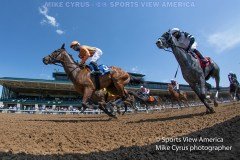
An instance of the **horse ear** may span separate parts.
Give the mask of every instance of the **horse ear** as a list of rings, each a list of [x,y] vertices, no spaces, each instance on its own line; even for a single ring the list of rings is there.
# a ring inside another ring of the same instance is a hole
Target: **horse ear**
[[[65,49],[65,43],[63,43],[61,47],[61,49]]]

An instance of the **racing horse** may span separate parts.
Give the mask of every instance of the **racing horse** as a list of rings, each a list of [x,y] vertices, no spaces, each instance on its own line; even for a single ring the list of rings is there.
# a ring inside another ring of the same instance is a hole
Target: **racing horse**
[[[174,55],[179,64],[184,78],[189,85],[206,107],[206,113],[213,113],[215,112],[213,108],[207,103],[206,95],[205,86],[206,81],[211,77],[215,79],[216,87],[217,91],[215,95],[214,102],[214,106],[218,106],[218,97],[220,78],[220,74],[219,76],[220,69],[216,63],[212,60],[209,57],[208,62],[210,64],[203,69],[198,59],[195,58],[184,50],[184,49],[176,45],[173,41],[169,30],[168,32],[166,32],[157,40],[156,44],[159,49],[162,49],[167,50],[167,48],[171,48]]]
[[[239,94],[240,90],[239,85],[238,83],[230,83],[229,91],[230,95],[233,100],[240,100]]]
[[[179,94],[177,91],[175,91],[172,84],[168,84],[168,89],[172,99],[171,98],[172,102],[172,108],[173,106],[173,100],[177,101],[178,104],[181,108],[181,103],[179,102],[182,102],[185,107],[189,107],[189,105],[187,101],[188,101],[186,92],[181,91]]]
[[[96,91],[97,94],[97,91],[100,95],[98,96],[100,97],[104,96],[105,102],[107,102],[106,106],[112,111],[110,112],[114,112],[114,108],[116,107],[118,115],[119,114],[121,114],[121,111],[120,111],[122,107],[123,106],[125,110],[124,111],[122,114],[123,115],[127,112],[128,108],[128,106],[129,106],[134,109],[135,109],[136,112],[137,109],[135,103],[135,99],[133,95],[129,94],[129,96],[125,101],[121,101],[123,100],[117,95],[114,95],[110,93],[105,89],[101,89],[103,90]]]
[[[160,96],[145,96],[139,91],[128,91],[129,94],[134,96],[136,103],[139,102],[140,105],[145,105],[147,111],[149,109],[149,105],[155,105],[160,106],[162,102],[162,98],[161,100]]]
[[[70,80],[73,82],[74,87],[77,92],[83,95],[82,104],[83,108],[81,112],[83,112],[89,107],[88,103],[94,95],[96,90],[106,88],[108,92],[113,93],[111,94],[117,95],[124,101],[129,97],[127,91],[124,87],[126,85],[130,82],[133,83],[136,81],[138,83],[142,81],[139,78],[131,76],[120,68],[113,66],[109,67],[111,71],[107,74],[103,75],[99,77],[99,88],[96,87],[96,78],[91,75],[90,70],[88,67],[84,66],[81,67],[76,63],[71,55],[66,52],[65,48],[65,44],[63,44],[61,48],[54,51],[49,55],[43,58],[43,62],[45,65],[50,64],[61,64]],[[116,118],[116,115],[115,115],[107,110],[101,102],[99,102],[99,106],[108,116]]]

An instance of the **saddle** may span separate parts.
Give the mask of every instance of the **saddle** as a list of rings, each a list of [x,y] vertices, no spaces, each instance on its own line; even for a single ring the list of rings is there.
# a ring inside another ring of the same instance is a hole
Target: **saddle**
[[[111,70],[107,65],[101,64],[98,66],[100,73],[101,74],[91,74],[91,78],[94,83],[95,86],[98,91],[100,88],[100,83],[99,79],[101,76],[109,74],[111,71]],[[90,71],[92,69],[87,65],[87,67]]]
[[[109,74],[111,70],[107,65],[101,64],[98,66],[99,69],[102,74],[102,75]]]
[[[148,101],[149,102],[154,102],[154,100],[155,100],[153,96],[149,96]]]
[[[102,76],[103,75],[108,74],[112,71],[111,70],[107,65],[102,64],[98,65],[98,66],[100,73],[99,75],[98,73],[98,76]],[[89,65],[86,65],[87,68],[91,71],[92,71],[90,66],[89,68]]]

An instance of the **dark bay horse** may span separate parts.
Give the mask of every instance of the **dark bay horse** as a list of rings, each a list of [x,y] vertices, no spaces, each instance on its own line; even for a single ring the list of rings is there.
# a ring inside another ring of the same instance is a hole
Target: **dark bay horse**
[[[103,89],[101,90],[95,92],[99,92],[101,94],[98,96],[103,96],[104,94],[104,98],[107,103],[106,105],[107,105],[112,112],[114,112],[114,108],[116,107],[118,115],[119,114],[121,114],[121,113],[120,109],[121,111],[122,105],[125,109],[124,112],[122,114],[123,115],[127,112],[128,108],[129,105],[131,109],[132,108],[136,110],[137,110],[135,103],[135,99],[133,95],[129,94],[127,99],[123,101],[119,96],[120,95],[114,95],[108,92],[107,90]]]
[[[172,50],[171,52],[173,53],[180,66],[182,73],[183,77],[206,107],[207,108],[206,113],[213,113],[215,112],[213,108],[207,103],[206,95],[205,86],[206,81],[211,77],[215,79],[217,92],[216,92],[214,100],[214,106],[217,106],[218,104],[217,100],[218,98],[219,85],[220,79],[220,74],[219,76],[220,69],[216,63],[212,60],[210,60],[210,65],[208,66],[203,70],[200,63],[199,64],[199,60],[195,58],[184,50],[184,49],[176,45],[173,41],[169,31],[167,32],[166,32],[157,40],[156,44],[158,48],[162,49],[171,48]]]
[[[177,101],[178,104],[181,108],[181,103],[179,102],[182,102],[185,107],[189,107],[189,105],[187,101],[188,101],[186,92],[181,91],[181,93],[179,93],[176,91],[174,89],[172,84],[168,84],[168,89],[170,94],[172,98],[172,108],[173,106],[173,100]]]
[[[240,92],[240,88],[238,83],[231,83],[229,88],[229,92],[232,99],[235,100],[240,100],[239,94]]]
[[[43,58],[43,63],[47,65],[48,64],[53,64],[60,63],[63,67],[70,80],[73,82],[74,87],[78,93],[82,94],[83,95],[82,104],[83,107],[82,112],[83,112],[89,107],[88,104],[89,100],[91,100],[94,95],[96,90],[97,90],[95,81],[95,77],[93,77],[90,73],[90,69],[86,67],[80,68],[71,55],[66,52],[65,48],[65,44],[63,44],[61,48],[56,50],[49,55]],[[134,81],[139,82],[139,79],[135,77],[131,76],[120,68],[114,66],[110,66],[111,72],[109,73],[99,77],[99,85],[100,83],[99,89],[101,89],[106,88],[108,92],[113,93],[111,94],[117,95],[125,101],[128,97],[128,94],[124,87],[130,82],[134,83]],[[101,109],[108,115],[116,118],[116,116],[111,113],[107,110],[104,107],[100,101],[99,103],[100,109]]]

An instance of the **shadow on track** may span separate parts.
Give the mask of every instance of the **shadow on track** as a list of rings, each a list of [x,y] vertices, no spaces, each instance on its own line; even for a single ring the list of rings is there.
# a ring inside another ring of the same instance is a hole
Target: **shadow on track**
[[[152,119],[154,118],[142,120],[129,122],[127,123],[138,123],[149,122],[164,121],[178,120],[179,119],[192,118],[194,117],[206,115],[205,113],[194,113],[196,114],[191,114],[176,116],[169,117],[163,118],[156,118]]]

